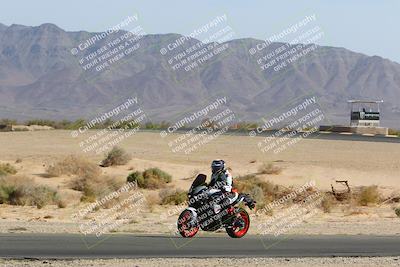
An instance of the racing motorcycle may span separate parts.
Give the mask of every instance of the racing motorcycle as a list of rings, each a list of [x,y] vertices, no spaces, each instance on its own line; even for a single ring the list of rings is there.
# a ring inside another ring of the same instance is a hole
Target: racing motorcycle
[[[213,194],[208,193],[214,188],[207,185],[206,180],[207,176],[203,174],[199,174],[192,184],[188,193],[188,206],[180,215],[177,223],[178,231],[182,237],[189,238],[194,237],[200,228],[204,231],[215,231],[224,227],[228,235],[233,238],[241,238],[246,234],[250,226],[250,216],[242,206],[247,206],[252,210],[255,206],[255,202],[248,194],[238,193],[236,189],[233,189],[229,197],[222,192]]]

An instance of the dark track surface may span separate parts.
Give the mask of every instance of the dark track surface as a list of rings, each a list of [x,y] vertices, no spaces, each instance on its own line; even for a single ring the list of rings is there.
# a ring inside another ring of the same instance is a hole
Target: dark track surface
[[[223,234],[216,236],[204,237],[198,237],[190,240],[176,237],[160,236],[130,235],[115,234],[103,236],[99,239],[93,236],[84,238],[83,236],[70,234],[1,234],[0,239],[0,258],[7,258],[70,259],[77,258],[129,258],[152,257],[286,257],[321,257],[344,256],[400,256],[400,237],[360,236],[299,236],[269,237],[247,236],[241,239],[231,239]]]

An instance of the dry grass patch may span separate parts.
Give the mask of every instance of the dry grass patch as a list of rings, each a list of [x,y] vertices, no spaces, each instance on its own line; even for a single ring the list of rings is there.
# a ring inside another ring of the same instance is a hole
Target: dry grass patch
[[[359,209],[355,209],[350,211],[346,214],[344,215],[346,216],[350,216],[365,215],[369,215],[368,211],[364,211]]]
[[[71,189],[83,192],[82,193],[81,201],[86,202],[94,202],[98,199],[117,190],[123,186],[123,182],[116,179],[112,177],[106,176],[84,176],[82,177],[78,177],[74,179],[71,183]]]
[[[0,179],[0,204],[21,205],[36,206],[37,208],[41,208],[47,205],[52,204],[57,204],[58,200],[58,196],[56,191],[46,186],[40,185],[35,184],[33,180],[29,178],[20,176],[8,176]]]
[[[264,197],[271,201],[278,199],[289,190],[281,186],[275,184],[269,181],[263,181],[255,175],[249,174],[250,175],[240,176],[234,180],[234,185],[240,192],[247,193],[254,191],[258,191],[259,192],[258,188],[260,188],[263,193]]]
[[[325,213],[329,213],[331,212],[333,207],[335,203],[335,200],[332,194],[328,193],[326,193],[322,201],[321,202],[321,208],[324,212]]]
[[[355,196],[357,200],[359,205],[366,206],[370,205],[371,204],[375,204],[379,203],[381,199],[381,195],[380,194],[377,186],[369,186],[367,187],[362,187],[359,193]]]
[[[67,201],[63,199],[59,199],[57,202],[58,209],[59,208],[66,208],[68,204],[67,205]]]
[[[120,165],[124,165],[128,163],[131,158],[131,157],[124,149],[117,147],[113,147],[111,151],[108,152],[105,159],[101,162],[101,166],[104,167],[115,166]]]
[[[147,205],[151,212],[153,212],[155,211],[155,207],[160,204],[161,200],[159,194],[160,193],[154,192],[148,192],[146,195],[146,201]]]
[[[259,178],[254,175],[250,174],[251,175],[240,176],[234,180],[234,185],[240,192],[247,193],[257,202],[257,207],[261,207],[270,202],[278,198],[279,196],[278,192],[280,192],[281,188],[269,181],[265,182],[260,180]]]
[[[0,176],[11,175],[13,175],[17,173],[17,172],[16,168],[11,165],[12,164],[6,163],[0,163]]]
[[[54,177],[62,175],[74,175],[82,177],[91,177],[100,176],[101,172],[100,168],[95,164],[84,158],[74,155],[70,155],[48,167],[45,173],[50,177]]]
[[[70,188],[82,192],[81,201],[88,202],[93,202],[97,199],[110,193],[118,189],[122,186],[123,182],[111,177],[101,175],[101,169],[95,164],[81,157],[72,155],[66,157],[62,160],[48,167],[47,172],[48,176],[72,175],[76,177],[70,182]],[[58,206],[61,208],[66,206],[65,201],[59,201]]]
[[[285,204],[299,203],[304,201],[313,193],[317,192],[315,188],[308,187],[305,191],[296,193],[294,187],[284,187],[284,186],[275,184],[269,181],[262,181],[260,178],[253,174],[248,174],[250,175],[241,176],[235,179],[234,180],[234,187],[238,189],[241,193],[248,193],[257,203],[257,208],[261,208],[270,203],[274,201],[286,197]]]
[[[282,168],[279,167],[274,165],[273,163],[265,163],[259,167],[259,174],[270,174],[277,175],[281,173],[282,172]]]
[[[159,194],[160,196],[162,206],[163,205],[167,205],[171,204],[174,205],[178,205],[183,203],[188,200],[187,193],[185,191],[177,189],[176,190],[170,189],[163,189],[165,190],[161,190]]]

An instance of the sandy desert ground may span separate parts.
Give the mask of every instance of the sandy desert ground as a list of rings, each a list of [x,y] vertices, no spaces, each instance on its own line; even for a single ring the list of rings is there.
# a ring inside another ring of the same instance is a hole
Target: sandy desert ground
[[[223,135],[188,155],[171,151],[168,142],[177,139],[179,134],[172,134],[164,138],[155,132],[138,132],[117,144],[131,154],[132,158],[128,164],[122,166],[102,168],[103,172],[123,181],[134,170],[143,170],[150,167],[158,167],[173,175],[172,186],[186,190],[190,187],[192,174],[200,172],[209,174],[209,163],[216,158],[223,158],[231,169],[234,176],[256,173],[262,163],[271,162],[282,169],[282,173],[275,175],[260,175],[262,179],[286,186],[300,186],[314,179],[317,188],[328,191],[333,180],[348,180],[351,186],[378,185],[385,198],[400,193],[400,143],[393,143],[304,139],[278,154],[261,152],[256,145],[263,137],[233,136]],[[0,205],[0,232],[79,232],[79,225],[71,220],[71,215],[88,204],[80,203],[80,192],[69,189],[68,184],[71,177],[65,176],[48,178],[44,175],[47,166],[70,154],[82,155],[94,162],[100,162],[105,153],[84,152],[79,144],[99,132],[89,131],[76,137],[71,137],[71,131],[55,130],[53,131],[19,132],[0,132],[0,161],[13,164],[18,169],[18,174],[33,178],[38,183],[47,185],[58,190],[68,202],[67,207],[62,209],[52,204],[39,210],[35,207]],[[339,206],[334,208],[331,213],[325,213],[321,210],[292,229],[287,233],[312,234],[365,234],[400,235],[399,219],[392,209],[398,204],[392,203],[378,206],[360,207]],[[122,232],[151,233],[170,233],[178,215],[166,216],[160,221],[160,215],[164,214],[175,207],[155,206],[143,213],[140,220],[135,219],[113,231]],[[266,216],[253,216],[253,225],[264,221]],[[254,226],[249,232],[256,235],[258,230]],[[18,158],[21,162],[15,163]]]

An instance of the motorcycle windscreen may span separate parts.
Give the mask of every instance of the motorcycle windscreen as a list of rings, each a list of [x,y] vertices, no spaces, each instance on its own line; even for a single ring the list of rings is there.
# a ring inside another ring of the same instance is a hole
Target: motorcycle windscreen
[[[198,174],[194,181],[193,182],[191,188],[194,188],[198,186],[203,185],[207,182],[206,181],[207,176],[204,174]]]

